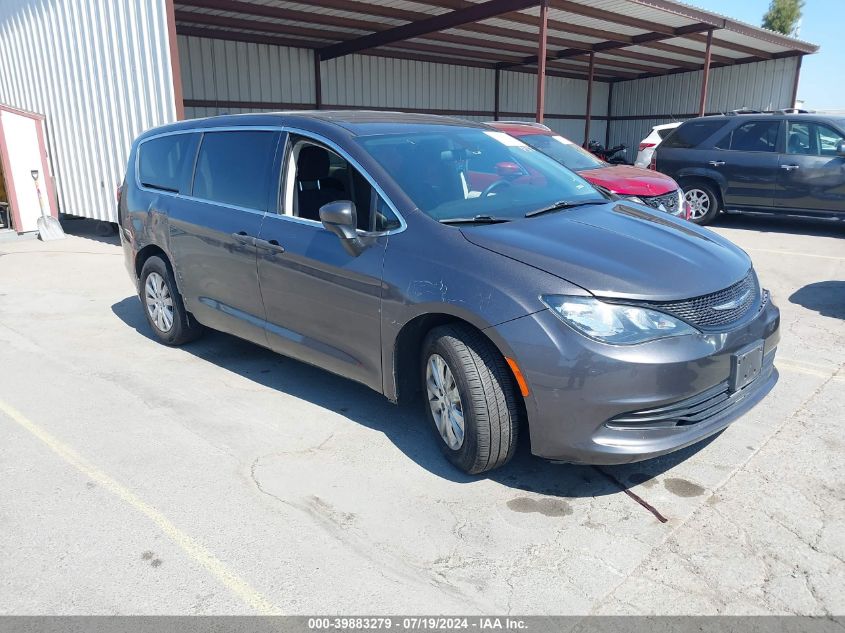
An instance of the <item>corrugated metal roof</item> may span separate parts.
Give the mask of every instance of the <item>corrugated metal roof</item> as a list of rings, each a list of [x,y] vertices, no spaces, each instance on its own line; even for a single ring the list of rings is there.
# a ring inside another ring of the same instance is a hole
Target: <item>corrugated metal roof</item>
[[[177,30],[199,36],[206,30],[209,36],[254,37],[255,41],[297,44],[311,48],[336,47],[324,57],[356,51],[368,54],[399,54],[424,61],[442,61],[444,56],[453,57],[451,63],[500,67],[531,66],[536,64],[539,7],[501,3],[503,12],[480,20],[447,24],[432,31],[411,28],[432,18],[481,5],[489,0],[251,0],[176,0]],[[549,0],[547,47],[551,72],[587,73],[586,54],[594,48],[598,79],[625,79],[689,70],[703,63],[707,31],[714,30],[712,46],[714,67],[801,55],[817,51],[816,46],[674,0]],[[399,27],[405,31],[400,39],[393,39],[388,32]]]

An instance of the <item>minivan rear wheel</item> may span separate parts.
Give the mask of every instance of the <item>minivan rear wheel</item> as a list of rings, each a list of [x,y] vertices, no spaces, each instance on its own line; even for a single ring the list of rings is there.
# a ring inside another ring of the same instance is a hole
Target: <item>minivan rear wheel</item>
[[[519,411],[510,373],[504,359],[492,343],[476,330],[459,324],[450,324],[433,329],[424,340],[421,369],[426,414],[442,451],[449,461],[466,473],[475,474],[491,470],[507,463],[512,457],[516,448],[519,420]]]
[[[143,266],[140,277],[139,294],[147,321],[158,339],[167,345],[178,346],[196,339],[203,333],[203,328],[185,309],[181,296],[178,291],[172,271],[163,259],[157,256],[152,256],[147,259]]]
[[[714,186],[708,183],[701,181],[695,181],[684,187],[684,194],[686,202],[690,205],[690,221],[700,225],[706,225],[713,221],[720,210],[721,202]]]

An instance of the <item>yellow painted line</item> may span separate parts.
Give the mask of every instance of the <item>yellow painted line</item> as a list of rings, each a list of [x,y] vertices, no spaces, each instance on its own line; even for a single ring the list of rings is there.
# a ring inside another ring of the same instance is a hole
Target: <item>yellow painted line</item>
[[[845,257],[839,256],[822,255],[813,253],[808,253],[771,249],[748,247],[746,250],[776,254],[795,256],[801,256],[824,259],[835,260],[845,260]]]
[[[158,528],[191,558],[207,570],[231,591],[252,608],[263,615],[281,615],[280,610],[218,559],[206,548],[177,527],[164,515],[109,475],[100,470],[71,448],[27,418],[19,411],[10,405],[0,400],[0,410],[20,426],[42,442],[67,463],[150,519]]]
[[[826,363],[828,364],[817,363],[785,357],[778,356],[775,360],[779,363],[782,362],[803,367],[815,368],[822,370],[829,370],[828,375],[836,371],[839,367]]]
[[[841,376],[835,375],[836,369],[832,367],[831,371],[825,372],[820,370],[802,366],[788,361],[779,360],[775,359],[775,366],[779,369],[784,369],[788,371],[830,379],[837,382],[845,380],[845,376]]]

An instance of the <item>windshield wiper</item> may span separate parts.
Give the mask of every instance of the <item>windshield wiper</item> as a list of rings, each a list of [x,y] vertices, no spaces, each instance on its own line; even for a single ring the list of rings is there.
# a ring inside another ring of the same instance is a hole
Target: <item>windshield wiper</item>
[[[444,224],[459,224],[482,223],[501,223],[510,221],[512,219],[495,217],[487,215],[477,215],[472,217],[458,218],[449,218],[438,220]]]
[[[526,213],[524,217],[528,218],[555,211],[563,210],[581,206],[589,205],[606,204],[608,200],[599,200],[571,201],[563,200],[552,204]]]

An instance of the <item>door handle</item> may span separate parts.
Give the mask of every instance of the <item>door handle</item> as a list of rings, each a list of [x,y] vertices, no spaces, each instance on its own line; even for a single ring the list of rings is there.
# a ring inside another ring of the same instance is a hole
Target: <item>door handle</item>
[[[798,165],[780,165],[780,168],[785,170],[788,171],[796,170],[800,168],[800,166]]]
[[[708,164],[715,167],[719,167],[725,165],[725,161],[715,160],[711,161],[709,161]]]
[[[255,246],[268,250],[272,252],[283,253],[285,252],[285,248],[275,239],[269,240],[265,240],[256,238],[254,241]]]
[[[255,245],[256,238],[249,235],[243,231],[239,231],[241,232],[232,233],[231,236],[235,241],[241,244],[248,245]]]

